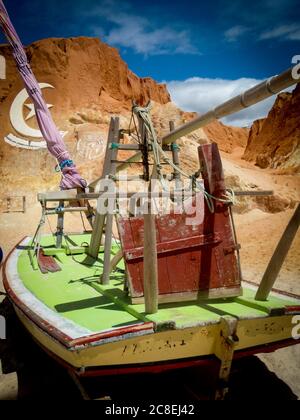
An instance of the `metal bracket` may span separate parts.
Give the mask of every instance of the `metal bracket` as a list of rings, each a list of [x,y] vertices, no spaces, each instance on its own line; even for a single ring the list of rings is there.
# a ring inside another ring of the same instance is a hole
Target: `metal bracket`
[[[220,321],[220,337],[216,341],[215,350],[215,354],[221,362],[220,370],[219,375],[219,384],[215,396],[215,400],[223,400],[228,392],[228,385],[235,348],[239,342],[239,339],[237,335],[237,331],[238,321],[236,318],[229,316],[223,316]]]

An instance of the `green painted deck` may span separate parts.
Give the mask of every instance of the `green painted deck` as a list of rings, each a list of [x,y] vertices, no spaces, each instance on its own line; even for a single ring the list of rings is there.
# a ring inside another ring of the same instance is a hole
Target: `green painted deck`
[[[183,328],[203,323],[217,323],[222,315],[230,315],[239,319],[258,318],[264,317],[272,311],[295,305],[295,301],[271,296],[268,302],[254,302],[254,291],[250,289],[245,289],[242,297],[232,299],[159,305],[159,313],[152,315],[146,315],[144,311],[144,305],[132,305],[123,289],[124,273],[116,271],[111,276],[110,286],[103,286],[98,281],[102,272],[103,260],[103,253],[100,252],[98,260],[94,261],[85,254],[69,255],[58,253],[55,258],[63,271],[55,273],[42,274],[38,269],[34,270],[30,263],[27,250],[22,250],[18,260],[18,273],[26,288],[48,307],[62,316],[93,332],[98,332],[130,325],[139,322],[152,321],[159,326],[170,323],[176,324],[176,328]],[[90,235],[71,235],[71,240],[78,246],[83,246],[90,242]],[[51,235],[42,238],[42,246],[47,250],[55,247],[55,240]],[[118,251],[118,246],[113,246],[112,255]],[[122,261],[117,268],[124,269],[124,265]]]

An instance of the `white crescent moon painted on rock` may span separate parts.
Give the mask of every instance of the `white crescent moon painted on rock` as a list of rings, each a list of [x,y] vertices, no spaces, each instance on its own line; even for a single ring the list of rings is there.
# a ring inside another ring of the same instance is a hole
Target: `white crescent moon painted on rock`
[[[16,97],[13,102],[11,106],[10,113],[10,120],[13,128],[21,135],[36,138],[43,138],[42,134],[40,130],[34,129],[27,125],[24,119],[23,110],[26,101],[29,97],[28,93],[24,88]],[[49,88],[54,89],[52,85],[45,83],[38,83],[41,89]]]

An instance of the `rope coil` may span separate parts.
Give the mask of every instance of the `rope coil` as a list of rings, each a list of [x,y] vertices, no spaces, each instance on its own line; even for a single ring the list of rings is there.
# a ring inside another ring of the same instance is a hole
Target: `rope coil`
[[[161,157],[168,164],[176,171],[180,173],[184,178],[191,180],[191,189],[194,191],[200,191],[204,193],[204,197],[211,212],[214,212],[214,205],[213,201],[216,201],[228,204],[234,204],[235,200],[235,196],[233,190],[228,190],[224,198],[215,197],[207,192],[204,188],[202,184],[198,181],[195,175],[189,175],[174,163],[167,155],[158,141],[156,133],[150,116],[150,112],[152,108],[150,101],[146,107],[142,107],[135,105],[133,107],[133,112],[139,116],[143,121],[145,125],[153,150],[154,159],[157,170],[157,174],[160,181],[163,189],[165,190],[165,180],[161,172]],[[172,147],[176,146],[173,150],[177,150],[178,146],[173,144]]]

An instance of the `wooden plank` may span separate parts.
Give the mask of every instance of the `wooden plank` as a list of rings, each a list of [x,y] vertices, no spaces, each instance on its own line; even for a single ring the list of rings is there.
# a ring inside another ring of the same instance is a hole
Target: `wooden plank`
[[[144,290],[145,312],[148,314],[152,314],[157,313],[158,309],[158,268],[157,261],[156,240],[156,236],[155,215],[150,213],[144,215],[144,283]]]
[[[270,196],[274,195],[274,191],[270,190],[262,191],[252,191],[246,190],[248,191],[234,191],[234,194],[237,196]]]
[[[93,227],[92,236],[90,245],[89,250],[89,255],[94,258],[96,259],[98,256],[101,244],[102,244],[102,236],[105,223],[106,215],[104,215],[97,213],[95,219]]]
[[[88,253],[89,247],[87,246],[71,246],[67,248],[63,245],[62,248],[43,248],[43,252],[45,256],[53,256],[61,254],[72,255],[74,255]],[[104,251],[104,247],[100,247],[100,252]]]
[[[104,253],[104,257],[103,272],[101,277],[100,278],[100,282],[104,285],[105,285],[109,284],[111,261],[111,254],[112,240],[113,220],[114,216],[112,214],[108,214],[106,217],[105,234]]]
[[[63,208],[47,208],[45,214],[48,215],[55,215],[63,213],[69,213],[80,212],[84,212],[88,211],[88,207],[65,207]]]
[[[43,249],[43,254],[46,256],[54,256],[60,254],[64,254],[66,253],[66,249],[62,247],[62,248],[48,248]]]
[[[58,218],[56,236],[56,246],[57,248],[61,248],[62,246],[62,241],[64,230],[64,214],[63,212],[58,214]],[[64,202],[62,201],[59,202],[59,207],[63,207],[64,206]]]
[[[174,165],[175,165],[178,167],[180,166],[179,153],[179,149],[176,141],[170,146],[172,153],[172,157]],[[181,187],[181,183],[180,179],[181,179],[180,173],[179,171],[174,169],[173,175],[175,182],[175,188],[178,189]],[[169,123],[170,131],[171,132],[175,130],[175,125],[174,121],[170,121]],[[162,148],[165,149],[165,146]]]
[[[26,213],[26,196],[23,196],[23,213]]]
[[[122,176],[118,176],[113,179],[117,182],[128,181],[139,181],[144,179],[143,176],[144,175],[137,175],[129,176],[126,175]]]
[[[204,180],[205,190],[215,197],[219,198],[223,198],[226,191],[225,180],[223,168],[220,154],[216,142],[211,144],[205,144],[199,147],[198,151],[202,174]]]
[[[282,236],[270,261],[264,275],[258,290],[255,297],[255,300],[262,301],[267,300],[270,293],[274,285],[282,266],[289,251],[296,234],[298,230],[300,222],[300,203],[297,208]]]
[[[112,143],[118,144],[120,139],[119,136],[120,135],[119,130],[119,119],[120,118],[116,117],[111,119],[111,122],[109,134],[107,146],[105,158],[102,174],[102,179],[106,177],[107,175],[112,174],[114,175],[116,172],[116,163],[112,163],[112,161],[117,159],[118,152],[118,148],[111,148]]]
[[[49,272],[53,273],[56,272],[61,271],[61,269],[60,267],[52,256],[47,256],[43,253],[43,249],[40,249],[37,256],[38,264],[40,269],[43,274],[47,274]]]
[[[215,245],[221,242],[221,238],[216,234],[209,234],[203,235],[180,239],[175,240],[157,244],[157,254],[160,256],[166,254],[183,250],[187,250],[193,248],[198,248],[202,246]],[[139,248],[134,248],[125,252],[125,257],[127,261],[133,261],[138,259],[142,259],[144,254],[144,247],[137,247]]]
[[[112,241],[113,219],[113,214],[107,214],[106,218],[105,233],[104,256],[103,273],[101,277],[102,284],[109,284],[110,271],[111,249]],[[107,176],[108,174],[115,175],[117,166],[116,162],[118,154],[118,148],[112,148],[108,154],[107,160],[105,160],[105,164],[103,173],[103,177]],[[116,118],[115,121],[112,142],[119,145],[120,139],[119,122],[119,118]]]
[[[75,190],[69,190],[67,191],[61,191],[45,193],[39,193],[37,197],[38,201],[41,202],[75,201],[86,199],[87,200],[94,200],[99,198],[104,192],[94,193],[79,193]],[[234,191],[235,195],[240,196],[264,196],[273,195],[274,191]],[[118,191],[116,192],[120,198],[124,198],[131,197],[137,193],[125,193]],[[169,194],[164,192],[158,193],[153,193],[152,197],[156,198],[161,198],[169,196]],[[146,198],[150,198],[149,193],[141,192],[139,197]],[[105,193],[107,198],[110,198],[112,195],[108,193]],[[171,198],[173,198],[175,194],[170,194]],[[195,195],[192,192],[190,195],[191,196]],[[189,193],[185,195],[189,198]]]
[[[123,253],[122,249],[120,249],[115,256],[111,259],[110,264],[110,273],[115,270],[120,261],[123,259]]]
[[[77,190],[78,189],[73,189],[69,190],[59,191],[43,193],[39,193],[37,197],[39,202],[44,201],[58,201],[63,200],[65,201],[70,200],[74,200],[78,199]]]
[[[141,150],[141,145],[137,144],[118,144],[118,150],[137,151]]]
[[[175,293],[167,294],[162,294],[158,296],[158,304],[174,303],[179,302],[185,302],[203,300],[221,299],[240,296],[242,295],[242,287],[234,287],[232,288],[225,288],[211,289],[206,291],[186,292]],[[136,297],[131,299],[132,304],[142,304],[145,302],[144,297]]]

